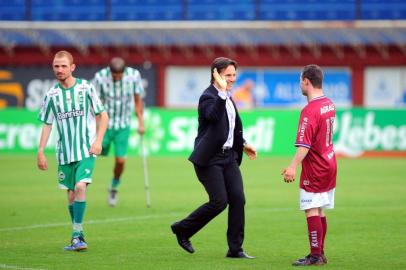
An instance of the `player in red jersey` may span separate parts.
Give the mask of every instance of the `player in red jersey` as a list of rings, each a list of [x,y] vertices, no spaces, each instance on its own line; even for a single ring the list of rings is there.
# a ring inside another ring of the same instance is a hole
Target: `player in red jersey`
[[[285,182],[288,183],[295,181],[296,169],[297,165],[302,164],[302,170],[300,180],[300,210],[304,210],[307,220],[310,249],[310,254],[303,258],[299,259],[293,263],[294,266],[321,265],[327,263],[327,259],[324,255],[324,241],[327,230],[327,226],[326,217],[323,209],[330,209],[334,208],[334,193],[336,185],[337,164],[332,142],[333,132],[333,127],[335,116],[335,106],[329,98],[325,97],[322,89],[323,73],[320,67],[316,65],[306,65],[301,72],[300,85],[303,95],[307,97],[308,103],[301,112],[295,146],[297,147],[297,151],[290,165],[283,170],[282,174]]]

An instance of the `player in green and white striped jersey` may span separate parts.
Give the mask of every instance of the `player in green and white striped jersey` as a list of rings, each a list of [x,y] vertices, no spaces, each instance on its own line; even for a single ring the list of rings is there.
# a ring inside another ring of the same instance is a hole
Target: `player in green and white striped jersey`
[[[113,177],[108,192],[108,202],[110,206],[115,206],[117,202],[117,188],[120,182],[120,178],[123,172],[128,148],[128,143],[130,132],[131,117],[135,106],[135,110],[138,121],[138,126],[137,130],[141,137],[144,133],[143,110],[143,103],[142,98],[144,91],[140,74],[138,70],[130,67],[126,67],[125,62],[122,58],[116,57],[111,60],[109,66],[100,70],[95,74],[94,81],[95,85],[100,97],[106,108],[110,119],[108,129],[104,137],[102,155],[107,155],[111,144],[114,143],[115,153],[115,164],[113,172]]]
[[[77,251],[87,249],[87,245],[84,239],[82,222],[86,206],[86,189],[91,180],[96,155],[101,154],[103,136],[107,128],[108,117],[93,85],[85,80],[75,78],[71,75],[75,68],[72,55],[66,51],[60,51],[54,55],[53,70],[59,82],[47,92],[39,114],[39,119],[44,123],[40,139],[37,160],[38,167],[42,170],[47,170],[48,166],[46,158],[43,152],[51,132],[53,124],[55,121],[59,137],[57,145],[58,175],[60,187],[68,190],[69,211],[73,225],[72,239],[71,244],[64,249]]]

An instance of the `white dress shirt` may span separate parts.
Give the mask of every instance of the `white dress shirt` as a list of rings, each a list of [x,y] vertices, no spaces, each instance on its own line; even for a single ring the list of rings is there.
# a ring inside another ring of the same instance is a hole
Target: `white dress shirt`
[[[235,122],[236,114],[235,108],[231,100],[231,92],[229,91],[223,92],[225,91],[218,91],[218,95],[224,100],[226,100],[226,108],[229,125],[229,131],[227,139],[224,145],[223,144],[223,148],[229,148],[233,147]]]

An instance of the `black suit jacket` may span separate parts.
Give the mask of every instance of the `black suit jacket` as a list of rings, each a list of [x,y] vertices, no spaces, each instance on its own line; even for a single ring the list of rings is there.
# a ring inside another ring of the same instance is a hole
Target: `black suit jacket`
[[[198,133],[195,140],[194,149],[189,158],[190,161],[197,165],[202,166],[208,165],[211,159],[220,151],[227,139],[229,130],[229,125],[226,108],[226,100],[224,100],[218,95],[218,91],[212,84],[204,91],[199,100],[198,111]],[[234,102],[233,103],[236,113],[234,133],[234,140],[232,149],[236,151],[238,155],[237,160],[238,165],[240,165],[242,160],[243,144],[245,140],[243,138],[243,128],[241,120]]]

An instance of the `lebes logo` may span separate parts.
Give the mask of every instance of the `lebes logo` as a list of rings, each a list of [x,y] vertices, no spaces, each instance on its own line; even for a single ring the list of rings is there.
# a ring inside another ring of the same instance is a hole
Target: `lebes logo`
[[[15,106],[22,107],[24,104],[24,93],[22,87],[20,83],[12,82],[2,82],[5,80],[12,80],[13,76],[11,72],[3,70],[0,70],[0,109],[5,108],[11,105],[15,102]]]
[[[393,120],[398,116],[394,113],[389,113],[381,112],[379,116],[379,121],[377,116],[378,112],[368,111],[365,115],[356,114],[350,111],[343,113],[336,123],[336,129],[338,132],[338,137],[335,143],[335,152],[346,156],[357,157],[362,155],[369,151],[406,151],[406,125],[403,124],[404,120],[397,123]],[[399,117],[399,119],[405,119],[400,117]]]

